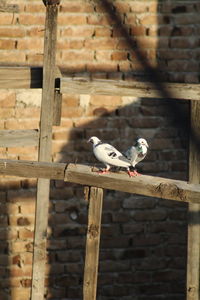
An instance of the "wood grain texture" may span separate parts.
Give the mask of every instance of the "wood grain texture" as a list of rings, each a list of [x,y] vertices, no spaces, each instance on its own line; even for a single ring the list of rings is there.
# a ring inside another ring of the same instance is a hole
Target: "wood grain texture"
[[[0,174],[3,175],[10,175],[28,178],[42,178],[51,179],[64,180],[64,174],[66,166],[66,164],[62,163],[56,163],[42,162],[30,161],[20,160],[20,161],[4,159],[0,159]]]
[[[38,146],[39,140],[39,133],[37,129],[33,130],[0,130],[0,147],[17,147],[34,146]]]
[[[40,67],[32,67],[24,66],[18,67],[20,66],[13,67],[5,66],[1,66],[0,69],[0,86],[5,89],[9,88],[12,89],[33,88],[42,88],[42,68]]]
[[[42,100],[41,107],[40,129],[39,148],[39,161],[44,162],[51,162],[52,142],[53,111],[54,103],[55,77],[56,72],[55,63],[56,48],[57,28],[57,23],[58,5],[47,5],[46,8],[45,31],[44,38],[44,52],[43,75]],[[32,279],[31,300],[43,300],[44,298],[45,265],[46,261],[46,238],[48,214],[49,200],[50,180],[38,178],[36,207],[35,230],[33,253],[33,272]]]
[[[190,203],[188,211],[188,246],[187,269],[187,300],[193,300],[200,299],[199,283],[200,277],[200,204],[196,204]],[[200,127],[200,101],[191,101],[191,130],[192,134],[190,140],[189,165],[189,183],[199,184],[200,182]]]
[[[94,170],[89,166],[78,164],[69,164],[65,171],[65,181],[86,185],[100,187],[104,189],[108,189],[130,193],[132,193],[149,196],[156,197],[164,199],[168,199],[185,202],[200,203],[200,184],[189,184],[184,181],[175,180],[158,177],[143,175],[135,177],[130,178],[125,172],[119,173],[100,174]]]
[[[90,80],[86,78],[73,78],[62,77],[61,80],[61,93],[77,94],[77,90],[79,94],[93,94],[108,95],[115,96],[113,95],[122,96],[142,97],[149,98],[163,98],[163,93],[156,89],[153,83],[145,82],[129,82],[117,80],[107,80],[100,79]],[[196,84],[186,84],[182,83],[178,84],[174,83],[165,83],[165,87],[172,96],[173,94],[173,98],[183,100],[196,100],[200,99],[200,85]]]
[[[63,180],[79,184],[94,186],[107,189],[156,197],[164,199],[169,199],[179,201],[195,203],[200,203],[200,185],[177,180],[169,179],[158,177],[143,175],[131,178],[125,172],[121,173],[114,173],[99,175],[96,171],[92,171],[92,166],[77,164],[71,164],[67,165],[63,163],[40,162],[32,161],[24,161],[22,160],[18,161],[14,160],[0,159],[0,174],[5,175],[10,175],[31,178],[41,178]]]
[[[94,187],[89,187],[88,199],[86,199],[89,203],[88,222],[88,226],[86,244],[86,249],[85,264],[84,273],[83,296],[83,300],[96,300],[97,280],[98,271],[99,255],[100,236],[101,228],[102,205],[103,203],[103,189]]]

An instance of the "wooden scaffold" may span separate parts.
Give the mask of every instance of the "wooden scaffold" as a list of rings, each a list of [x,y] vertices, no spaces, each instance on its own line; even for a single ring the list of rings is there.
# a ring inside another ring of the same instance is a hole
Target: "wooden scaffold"
[[[162,96],[152,83],[141,83],[110,80],[90,80],[79,78],[72,79],[63,77],[56,67],[55,61],[56,45],[57,19],[60,0],[45,0],[46,12],[44,47],[44,61],[43,68],[25,67],[0,67],[0,82],[4,88],[21,88],[42,87],[42,102],[41,107],[40,130],[0,130],[0,137],[1,147],[38,145],[39,161],[19,161],[0,159],[0,174],[32,178],[38,178],[36,208],[35,232],[33,254],[33,266],[31,300],[43,300],[45,271],[48,210],[50,179],[62,180],[83,185],[85,193],[85,197],[89,204],[85,263],[83,293],[83,300],[95,300],[96,298],[101,219],[103,198],[103,190],[108,189],[178,201],[189,202],[188,242],[187,287],[187,300],[195,300],[200,299],[199,289],[200,243],[200,154],[198,150],[200,138],[200,86],[195,84],[178,84],[170,83],[164,84],[176,100],[190,100],[191,106],[191,133],[189,159],[189,182],[143,175],[133,179],[123,174],[114,173],[108,174],[103,177],[92,171],[90,166],[77,164],[51,163],[52,126],[60,124],[62,93],[70,93],[112,95],[134,96],[149,98]],[[60,86],[55,85],[57,76],[59,78]]]

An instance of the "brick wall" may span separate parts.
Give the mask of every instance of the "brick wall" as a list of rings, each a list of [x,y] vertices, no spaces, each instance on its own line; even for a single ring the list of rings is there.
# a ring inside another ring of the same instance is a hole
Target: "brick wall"
[[[198,1],[168,1],[164,2],[150,1],[113,1],[114,7],[107,1],[77,1],[66,1],[62,0],[59,15],[57,63],[68,74],[107,78],[134,79],[143,80],[149,71],[158,73],[169,81],[199,83],[199,78],[199,14],[200,6]],[[187,205],[171,201],[106,191],[103,210],[100,263],[100,271],[98,283],[98,299],[148,300],[155,299],[185,299],[185,289],[187,222]],[[54,127],[52,160],[62,162],[96,162],[86,141],[89,136],[94,135],[111,142],[121,150],[125,150],[133,141],[136,136],[144,136],[150,144],[150,151],[145,161],[140,164],[139,170],[146,174],[182,179],[187,179],[187,125],[183,128],[183,123],[188,124],[188,103],[154,99],[139,99],[132,97],[117,97],[63,94],[62,121],[61,126]],[[51,181],[51,199],[49,208],[48,253],[46,268],[46,298],[54,300],[82,299],[82,289],[85,237],[87,222],[87,206],[84,201],[82,187],[58,181]],[[0,184],[1,205],[0,226],[0,262],[1,286],[0,299],[25,300],[29,300],[31,280],[32,246],[34,226],[36,180],[10,177],[1,177]],[[44,17],[44,7],[41,1],[18,1],[20,12],[16,14],[0,13],[0,56],[1,64],[42,64]],[[41,90],[1,90],[0,101],[0,129],[15,129],[38,128],[41,94]],[[1,158],[37,160],[37,149],[32,147],[0,149]],[[180,111],[187,113],[180,119]]]

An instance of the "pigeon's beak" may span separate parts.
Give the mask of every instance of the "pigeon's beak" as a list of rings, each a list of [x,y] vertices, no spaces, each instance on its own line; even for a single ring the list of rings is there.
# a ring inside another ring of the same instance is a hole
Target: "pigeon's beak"
[[[149,148],[148,142],[147,144],[146,142],[146,147]]]

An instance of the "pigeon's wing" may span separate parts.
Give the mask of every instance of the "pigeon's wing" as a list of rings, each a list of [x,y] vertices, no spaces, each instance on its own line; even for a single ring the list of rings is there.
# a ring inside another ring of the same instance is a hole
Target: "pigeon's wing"
[[[106,154],[109,158],[114,159],[112,160],[118,159],[125,162],[129,162],[127,158],[120,152],[114,147],[112,145],[106,144],[105,143],[104,149],[106,153]]]
[[[147,153],[148,152],[144,153],[146,154],[138,153],[138,155],[136,159],[136,163],[138,163],[146,157]]]
[[[122,153],[118,151],[115,147],[114,147],[109,144],[103,143],[99,145],[97,145],[94,149],[94,153],[97,159],[104,163],[105,164],[116,166],[126,167],[130,166],[130,161],[125,157],[124,157]]]

